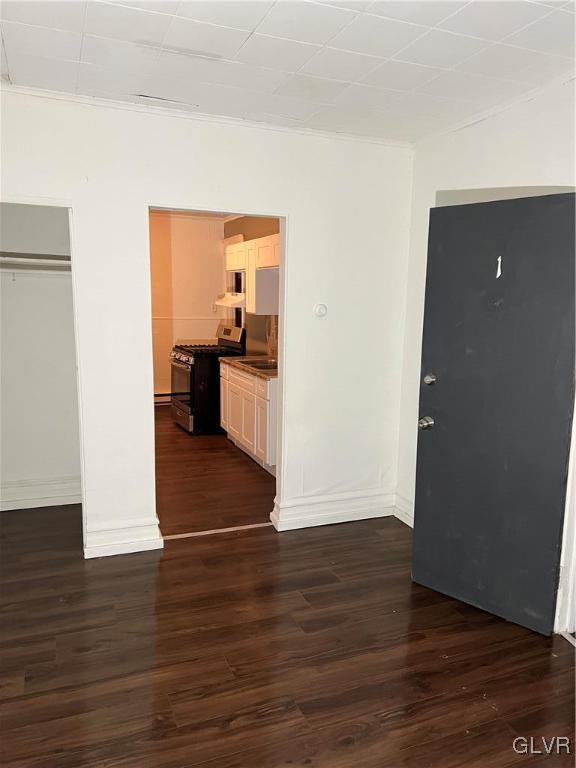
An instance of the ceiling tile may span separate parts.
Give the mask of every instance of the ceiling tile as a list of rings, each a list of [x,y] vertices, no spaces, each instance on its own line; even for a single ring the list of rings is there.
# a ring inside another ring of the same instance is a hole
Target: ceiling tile
[[[36,57],[66,60],[79,60],[81,45],[81,35],[73,32],[51,29],[44,27],[38,27],[9,22],[1,22],[1,28],[9,62],[14,55],[28,55]]]
[[[161,52],[156,63],[154,71],[159,77],[170,78],[188,78],[191,82],[202,83],[210,83],[245,88],[249,90],[270,93],[274,92],[290,76],[275,70],[264,69],[238,62],[222,61],[178,54],[167,52]]]
[[[382,118],[382,113],[375,110],[369,110],[357,111],[353,113],[340,107],[332,107],[328,106],[323,108],[315,114],[306,120],[306,126],[315,129],[347,133],[369,124]]]
[[[365,15],[361,15],[331,41],[332,47],[378,56],[387,57],[397,52],[421,35],[426,30],[422,27],[415,26],[401,22]]]
[[[278,0],[258,28],[259,33],[311,43],[327,43],[344,27],[354,19],[354,13],[348,10],[299,0]]]
[[[334,105],[340,108],[351,108],[352,112],[354,108],[361,107],[387,108],[398,99],[400,93],[390,90],[357,84],[352,84],[345,89],[334,101]]]
[[[112,94],[125,94],[133,96],[145,91],[147,79],[145,73],[133,72],[122,72],[114,69],[83,63],[79,66],[77,88],[79,93],[91,95],[96,91]]]
[[[372,70],[382,62],[379,58],[349,52],[325,47],[318,51],[302,68],[302,72],[323,77],[352,82],[360,78]]]
[[[221,88],[214,84],[201,84],[185,76],[177,77],[166,77],[154,72],[154,74],[145,78],[140,87],[139,92],[151,98],[146,101],[157,100],[167,100],[199,105],[202,101],[204,111],[209,112],[210,110],[206,103],[209,100],[215,98]],[[225,93],[232,96],[231,104],[240,91],[225,88]]]
[[[4,78],[8,77],[9,72],[7,59],[3,41],[0,36],[0,75]]]
[[[214,82],[224,85],[242,88],[263,93],[273,93],[280,86],[287,81],[290,76],[277,70],[264,69],[239,62],[212,62],[213,68],[206,82]]]
[[[75,2],[56,0],[29,0],[25,2],[21,0],[3,0],[0,4],[0,18],[10,21],[71,31],[81,33],[83,28],[86,3],[79,0]]]
[[[323,4],[351,10],[358,12],[365,11],[374,0],[322,0]]]
[[[236,59],[246,63],[264,66],[288,72],[295,72],[310,59],[319,48],[311,44],[279,39],[254,33],[247,41],[238,53]]]
[[[575,71],[575,63],[573,59],[541,54],[546,57],[536,65],[527,68],[516,75],[516,79],[535,84],[544,83],[550,80],[563,76],[569,77],[574,75]]]
[[[390,60],[382,64],[368,75],[362,79],[362,82],[371,85],[383,87],[401,91],[410,90],[430,81],[443,71],[441,69],[414,64]]]
[[[475,55],[458,65],[456,69],[476,74],[513,79],[520,72],[530,66],[539,64],[547,55],[525,49],[500,44],[496,44]]]
[[[472,0],[471,6],[482,6],[481,12],[468,10],[463,0],[341,0],[281,0],[275,4],[270,0],[90,0],[88,7],[82,2],[7,2],[2,7],[2,28],[6,41],[6,57],[2,51],[2,73],[8,72],[16,84],[201,113],[287,126],[339,132],[367,138],[413,140],[472,118],[487,108],[509,101],[554,78],[567,77],[573,72],[573,15],[544,0],[536,2]],[[82,17],[86,8],[87,31],[80,49]],[[513,30],[501,43],[492,40]],[[435,23],[447,29],[426,29]],[[573,96],[571,83],[566,98]],[[249,32],[261,22],[257,33]],[[520,21],[529,24],[519,30]]]
[[[168,15],[149,12],[138,9],[107,3],[90,1],[87,6],[85,29],[86,34],[108,37],[151,45],[157,45],[161,43],[173,17]]]
[[[465,5],[467,0],[381,0],[377,0],[368,7],[369,13],[403,21],[419,24],[433,26],[446,17],[456,12]]]
[[[318,110],[318,106],[313,102],[308,100],[292,98],[287,96],[258,94],[259,99],[257,109],[262,112],[275,115],[302,120],[306,119]],[[256,100],[252,100],[253,105]]]
[[[116,3],[120,5],[128,6],[144,10],[169,14],[175,14],[180,4],[180,0],[106,0],[109,2]],[[93,0],[87,0],[90,2]]]
[[[506,39],[506,43],[553,54],[569,56],[574,56],[574,17],[563,11],[556,11]]]
[[[236,54],[249,35],[246,31],[203,23],[177,17],[173,17],[172,23],[164,39],[163,48],[187,53],[230,58]]]
[[[447,99],[420,92],[410,92],[402,95],[391,107],[394,112],[408,116],[431,115],[440,118],[447,118],[455,120],[459,120],[478,112],[479,108],[477,104],[463,100]]]
[[[478,0],[470,3],[457,13],[444,21],[439,26],[454,32],[465,34],[496,41],[501,39],[536,20],[550,12],[549,8],[524,0],[499,0],[495,2]]]
[[[9,64],[11,81],[14,85],[27,86],[71,93],[75,92],[77,76],[79,66],[77,62],[43,58],[34,56],[28,56],[15,53],[10,55]]]
[[[208,85],[193,83],[187,79],[163,79],[151,77],[147,86],[150,94],[184,102],[194,106],[193,111],[209,114],[225,115],[247,119],[250,114],[251,118],[256,114],[268,114],[299,120],[307,118],[318,109],[317,105],[310,101],[269,94],[256,93],[247,90],[212,84]]]
[[[537,1],[539,4],[548,6],[554,9],[562,8],[566,8],[570,4],[567,0],[534,0],[535,2]]]
[[[442,121],[428,116],[423,116],[417,120],[366,108],[352,113],[333,107],[326,107],[306,121],[305,125],[309,128],[369,137],[394,140],[410,141],[428,131],[437,129],[443,125]]]
[[[487,46],[486,42],[472,38],[437,30],[432,30],[401,52],[396,58],[400,60],[429,66],[446,67],[452,67]]]
[[[81,62],[112,68],[116,68],[121,71],[131,71],[150,72],[158,58],[159,49],[146,46],[142,46],[135,43],[86,35],[83,40]]]
[[[270,0],[184,0],[179,4],[177,15],[200,21],[252,31],[262,20],[274,3]]]
[[[461,72],[451,71],[443,74],[434,80],[424,85],[420,90],[425,93],[441,97],[468,100],[481,104],[489,105],[499,103],[505,99],[509,99],[529,90],[530,86],[526,84]]]
[[[330,80],[304,75],[296,74],[289,78],[276,92],[279,96],[286,96],[298,98],[314,100],[318,102],[330,102],[347,87],[347,83]]]

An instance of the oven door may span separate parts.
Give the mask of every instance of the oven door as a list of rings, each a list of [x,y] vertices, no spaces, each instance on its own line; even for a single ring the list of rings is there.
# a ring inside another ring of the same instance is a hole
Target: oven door
[[[192,395],[193,389],[194,366],[172,360],[171,363],[171,396],[172,404],[186,413],[191,414],[193,409]]]

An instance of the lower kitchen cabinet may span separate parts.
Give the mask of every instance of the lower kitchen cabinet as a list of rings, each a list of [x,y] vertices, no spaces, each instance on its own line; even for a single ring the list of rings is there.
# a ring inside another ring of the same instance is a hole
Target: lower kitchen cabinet
[[[268,401],[260,397],[255,397],[255,456],[265,463],[268,456],[267,448],[268,444],[268,410],[269,406]]]
[[[220,419],[221,427],[227,431],[228,431],[228,383],[227,379],[221,376],[220,379]]]
[[[276,453],[276,435],[277,379],[266,380],[252,375],[221,362],[220,375],[221,407],[221,426],[228,434],[229,438],[271,473],[275,475]]]

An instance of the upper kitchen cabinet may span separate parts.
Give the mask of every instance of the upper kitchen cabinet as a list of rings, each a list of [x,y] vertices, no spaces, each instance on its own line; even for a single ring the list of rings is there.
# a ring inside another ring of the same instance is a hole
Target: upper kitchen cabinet
[[[234,272],[238,271],[242,271],[247,268],[246,253],[246,242],[240,242],[226,247],[226,257],[225,261],[226,265],[226,270]]]
[[[255,269],[279,267],[280,261],[280,235],[276,234],[270,236],[233,244],[226,247],[226,271],[242,271],[248,268],[247,257],[247,248],[255,249]]]
[[[265,315],[277,315],[279,311],[279,274],[280,252],[280,234],[265,237],[231,245],[226,247],[226,270],[236,272],[244,272],[245,311],[250,314]]]
[[[245,281],[245,311],[252,314],[263,315],[277,315],[279,311],[279,267],[272,267],[262,268],[258,267],[259,241],[255,240],[246,243],[246,251],[247,265]]]
[[[255,243],[256,253],[256,269],[279,267],[280,259],[280,235],[277,234],[255,240],[250,242]]]

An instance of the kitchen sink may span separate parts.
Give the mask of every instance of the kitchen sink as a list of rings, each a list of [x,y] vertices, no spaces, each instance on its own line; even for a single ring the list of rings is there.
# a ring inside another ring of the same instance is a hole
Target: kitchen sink
[[[259,370],[277,370],[277,361],[254,361],[244,363],[249,367],[255,368]]]

